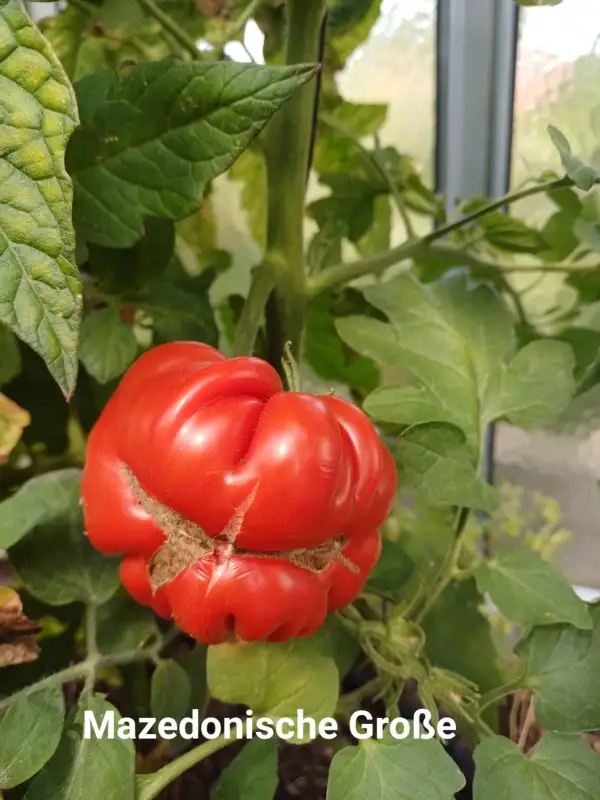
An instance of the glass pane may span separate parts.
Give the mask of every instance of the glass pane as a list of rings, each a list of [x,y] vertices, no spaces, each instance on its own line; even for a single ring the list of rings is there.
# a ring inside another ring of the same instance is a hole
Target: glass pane
[[[566,135],[577,155],[600,166],[600,4],[595,0],[564,0],[560,6],[522,9],[521,15],[516,84],[512,177],[513,188],[549,169],[562,173],[559,157],[547,133],[548,124],[554,125]],[[551,430],[526,431],[508,426],[499,427],[496,448],[498,481],[507,481],[556,499],[564,512],[562,527],[572,532],[572,539],[560,552],[558,561],[572,582],[578,585],[600,588],[600,440],[596,431],[600,417],[600,390],[596,388],[574,401],[558,425]],[[562,274],[528,273],[510,277],[521,296],[529,321],[551,335],[573,325],[600,329],[597,303],[575,319],[569,312],[580,301],[576,286]],[[538,229],[543,228],[558,208],[549,198],[540,195],[513,206],[513,213]],[[530,265],[540,260],[532,256],[519,256],[514,263]],[[537,501],[530,493],[528,499],[530,507]],[[585,201],[593,204],[596,191]],[[541,528],[545,523],[541,515],[538,523]]]

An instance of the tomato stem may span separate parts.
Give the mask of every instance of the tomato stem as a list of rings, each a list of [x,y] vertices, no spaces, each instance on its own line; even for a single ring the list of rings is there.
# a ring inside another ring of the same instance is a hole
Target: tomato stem
[[[313,129],[316,84],[314,80],[299,89],[273,119],[267,132],[264,151],[266,164],[268,193],[267,210],[267,254],[275,269],[275,290],[267,309],[267,330],[269,349],[269,361],[279,369],[285,341],[291,341],[296,358],[299,353],[304,324],[308,291],[304,254],[304,215],[306,186]],[[326,9],[326,0],[288,0],[285,63],[291,65],[318,62],[321,31]]]

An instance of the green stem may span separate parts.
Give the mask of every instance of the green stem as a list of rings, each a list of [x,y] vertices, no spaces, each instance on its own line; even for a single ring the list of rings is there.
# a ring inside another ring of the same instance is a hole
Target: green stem
[[[163,767],[153,774],[138,779],[138,790],[136,796],[137,800],[153,800],[168,786],[177,778],[189,769],[219,750],[231,744],[231,740],[222,736],[215,739],[204,742]]]
[[[196,43],[175,21],[169,14],[165,12],[156,4],[155,0],[138,0],[140,5],[161,24],[164,29],[169,32],[178,43],[193,56],[194,60],[203,60]]]
[[[455,529],[455,535],[453,543],[449,549],[440,568],[438,575],[434,582],[432,590],[428,594],[422,607],[416,617],[416,622],[421,623],[426,616],[433,607],[445,589],[453,579],[455,569],[458,565],[468,531],[466,524],[468,519],[469,509],[461,508],[457,514]]]
[[[268,194],[267,213],[267,253],[275,269],[275,291],[267,312],[267,328],[271,362],[279,369],[284,343],[291,340],[296,356],[299,352],[307,299],[307,279],[303,253],[304,213],[306,186],[313,126],[316,84],[314,80],[301,87],[274,117],[267,133],[265,148]],[[287,0],[287,31],[285,63],[291,65],[316,62],[318,58],[321,31],[327,0]]]
[[[337,286],[367,275],[377,275],[402,261],[417,255],[424,246],[432,243],[492,212],[523,199],[542,193],[573,186],[572,180],[566,176],[559,179],[532,186],[504,196],[473,212],[431,232],[418,240],[413,241],[409,240],[398,246],[387,251],[349,263],[342,263],[328,267],[309,281],[309,290],[312,297]]]
[[[247,23],[259,10],[265,4],[266,0],[252,0],[249,4],[223,35],[217,41],[211,42],[215,50],[215,54],[220,57],[226,44],[235,39],[244,29]]]
[[[0,712],[12,704],[28,696],[51,686],[59,686],[77,680],[88,678],[90,674],[95,675],[99,670],[141,661],[152,661],[157,653],[157,647],[128,651],[118,654],[106,656],[96,656],[47,676],[0,700]]]
[[[94,658],[98,655],[97,636],[97,604],[89,602],[85,608],[84,626],[86,651],[88,659]]]
[[[513,693],[522,688],[525,675],[523,672],[509,682],[489,691],[480,698],[478,710],[480,714],[489,706],[498,702],[508,695]]]
[[[236,331],[233,352],[234,356],[252,355],[259,329],[262,323],[266,304],[275,284],[275,279],[272,267],[265,261],[255,268],[252,274],[251,284]]]

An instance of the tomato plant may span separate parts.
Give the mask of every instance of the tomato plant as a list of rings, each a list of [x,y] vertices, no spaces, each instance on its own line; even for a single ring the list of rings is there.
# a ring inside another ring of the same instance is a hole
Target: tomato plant
[[[600,727],[600,605],[583,601],[550,558],[565,536],[559,512],[536,497],[521,515],[513,495],[482,478],[486,433],[496,422],[530,430],[551,425],[599,382],[600,333],[585,323],[599,299],[597,169],[577,155],[557,127],[548,131],[562,163],[501,198],[460,198],[452,215],[414,159],[379,140],[387,108],[342,99],[336,75],[373,29],[381,5],[375,0],[74,0],[36,25],[22,0],[0,0],[0,796],[6,800],[151,800],[156,797],[587,800],[598,795],[600,760],[590,743]],[[525,293],[515,275],[560,275],[577,305],[540,322],[529,314]],[[150,743],[143,736],[88,737],[89,715],[113,713],[117,731],[141,730],[143,720],[170,718]],[[212,730],[221,719],[249,726],[257,716],[277,725],[277,737],[236,743]],[[227,45],[241,41],[251,19],[263,35],[265,64],[233,62]],[[514,214],[519,200],[544,196],[553,208],[549,222],[537,228]],[[231,205],[241,202],[255,248],[239,260],[235,226],[224,224]],[[429,719],[439,735],[397,739],[394,724]],[[284,733],[286,720],[301,713],[315,725],[314,733]],[[446,716],[458,735],[447,740],[433,724]],[[359,711],[372,733],[360,734],[352,721]],[[394,243],[391,220],[398,218],[404,240]]]

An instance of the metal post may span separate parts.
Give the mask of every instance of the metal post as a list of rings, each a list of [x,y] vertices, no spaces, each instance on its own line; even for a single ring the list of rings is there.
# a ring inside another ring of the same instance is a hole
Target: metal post
[[[505,195],[509,188],[516,58],[518,35],[518,8],[513,0],[438,0],[437,124],[436,171],[437,189],[448,197],[450,212],[455,198],[482,195],[490,197]],[[493,458],[494,430],[491,426],[486,435],[482,476],[490,482],[493,478]]]

